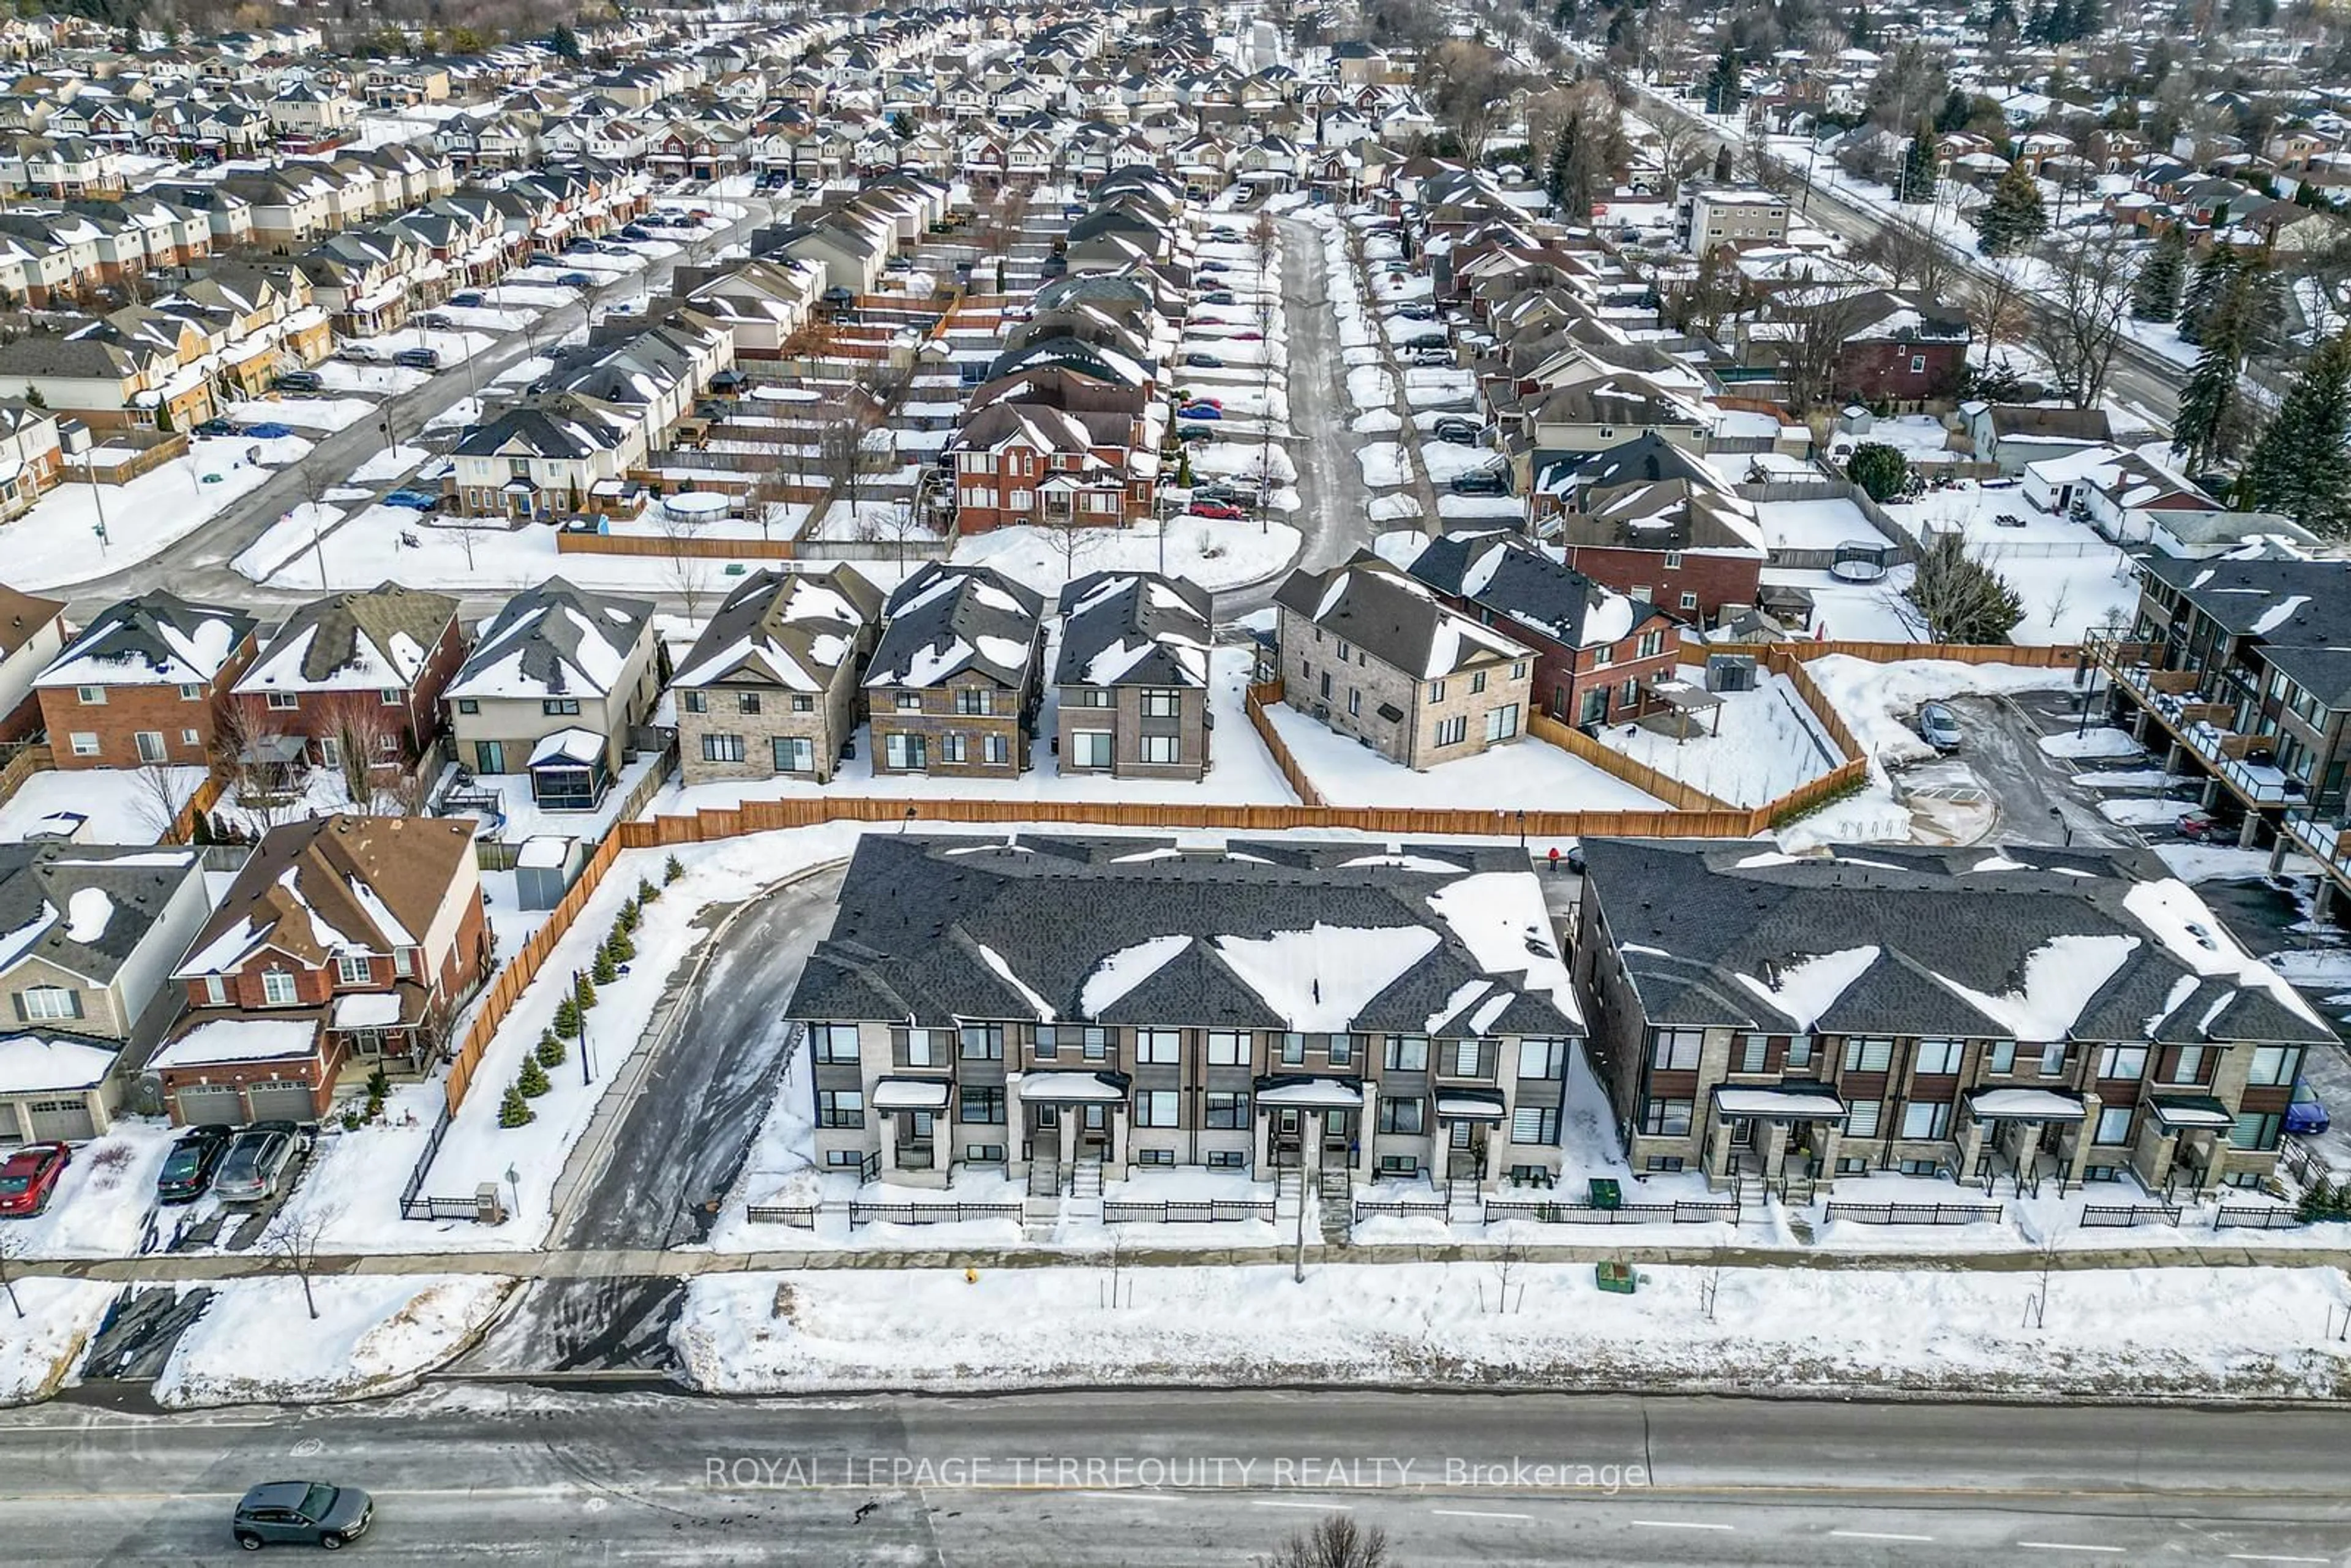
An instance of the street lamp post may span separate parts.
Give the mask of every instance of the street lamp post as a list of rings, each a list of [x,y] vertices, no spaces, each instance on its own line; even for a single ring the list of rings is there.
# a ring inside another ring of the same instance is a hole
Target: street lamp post
[[[586,977],[583,972],[575,969],[572,978],[572,998],[579,1018],[580,1055],[583,1088],[590,1085],[592,1077],[587,1008],[580,1004],[583,994]]]

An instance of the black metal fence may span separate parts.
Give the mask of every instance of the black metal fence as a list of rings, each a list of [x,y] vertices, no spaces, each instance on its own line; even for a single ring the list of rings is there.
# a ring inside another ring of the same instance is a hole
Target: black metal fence
[[[2268,1229],[2293,1228],[2304,1223],[2293,1209],[2268,1206],[2220,1204],[2215,1207],[2214,1229],[2235,1228]]]
[[[2082,1213],[2081,1225],[2086,1228],[2130,1228],[2150,1224],[2179,1225],[2182,1214],[2181,1206],[2167,1203],[2120,1205],[2086,1205]]]
[[[1890,1203],[1840,1203],[1833,1201],[1826,1206],[1826,1216],[1830,1220],[1845,1219],[1861,1224],[1882,1225],[1921,1225],[1951,1226],[2000,1222],[2005,1210],[2002,1205]]]
[[[1024,1211],[1020,1203],[870,1203],[853,1200],[847,1205],[852,1228],[877,1222],[914,1225],[954,1223],[971,1220],[1007,1218],[1019,1219]]]
[[[1727,1201],[1685,1200],[1666,1204],[1638,1204],[1604,1207],[1583,1203],[1497,1197],[1485,1200],[1484,1214],[1487,1224],[1502,1219],[1526,1219],[1544,1223],[1614,1226],[1630,1224],[1738,1222],[1740,1212],[1738,1203]]]
[[[1357,1225],[1369,1215],[1414,1216],[1449,1219],[1451,1208],[1450,1199],[1444,1197],[1416,1198],[1400,1197],[1355,1199],[1353,1206],[1353,1219]]]
[[[816,1227],[820,1206],[812,1205],[747,1205],[746,1211],[747,1219],[753,1223],[781,1224],[811,1230]]]
[[[422,1189],[452,1120],[452,1111],[444,1104],[401,1193],[399,1211],[402,1219],[422,1221],[479,1220],[479,1207],[472,1197],[461,1199],[422,1196]]]
[[[1271,1223],[1275,1215],[1275,1204],[1270,1200],[1219,1200],[1105,1201],[1102,1208],[1105,1224],[1137,1223],[1231,1223],[1256,1220]]]

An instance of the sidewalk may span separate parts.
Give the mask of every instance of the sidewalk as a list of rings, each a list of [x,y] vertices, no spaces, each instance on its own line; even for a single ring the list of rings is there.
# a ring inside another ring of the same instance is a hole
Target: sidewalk
[[[2147,1247],[2043,1253],[2031,1250],[1972,1253],[1938,1251],[1825,1252],[1797,1247],[1645,1244],[1515,1245],[1466,1242],[1426,1245],[1308,1246],[1305,1260],[1322,1265],[1405,1263],[1593,1263],[1614,1260],[1638,1265],[1867,1271],[1932,1270],[2000,1273],[2099,1271],[2150,1268],[2351,1268],[2351,1249],[2249,1246],[2219,1248]],[[1059,1249],[779,1249],[734,1254],[685,1250],[568,1249],[545,1251],[322,1255],[316,1267],[319,1275],[492,1274],[525,1280],[684,1278],[722,1273],[898,1270],[1083,1269],[1102,1266],[1099,1256]],[[153,1255],[134,1259],[20,1260],[10,1268],[14,1277],[56,1277],[129,1283],[256,1278],[286,1272],[283,1264],[266,1256],[237,1255]],[[1287,1264],[1293,1251],[1280,1245],[1226,1249],[1130,1247],[1119,1252],[1122,1268],[1179,1268]]]

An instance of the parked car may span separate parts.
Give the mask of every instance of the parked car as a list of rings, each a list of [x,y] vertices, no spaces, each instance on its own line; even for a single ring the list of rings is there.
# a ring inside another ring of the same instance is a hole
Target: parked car
[[[1454,476],[1450,483],[1450,488],[1455,494],[1504,496],[1510,494],[1509,475],[1505,470],[1490,467],[1468,471]]]
[[[1262,340],[1264,334],[1253,329],[1229,334],[1232,340],[1238,341],[1254,341]]]
[[[1411,350],[1406,357],[1407,363],[1414,366],[1430,368],[1448,366],[1455,362],[1454,355],[1448,350],[1432,348],[1423,348]]]
[[[287,1480],[262,1483],[248,1490],[237,1503],[232,1520],[232,1534],[239,1547],[251,1552],[269,1544],[310,1544],[335,1551],[365,1532],[372,1521],[372,1498],[362,1490],[317,1481]]]
[[[1178,424],[1176,434],[1180,442],[1209,444],[1217,440],[1217,432],[1205,424]]]
[[[372,344],[354,341],[340,345],[336,351],[336,358],[352,363],[371,364],[381,362],[386,357],[382,350]]]
[[[242,427],[235,433],[256,440],[277,440],[291,436],[294,433],[292,427],[282,423],[264,421]]]
[[[2293,1095],[2285,1113],[2283,1124],[2284,1133],[2312,1136],[2326,1133],[2331,1124],[2331,1119],[2325,1104],[2302,1079],[2297,1078],[2294,1085]]]
[[[428,311],[413,318],[413,324],[422,329],[439,330],[455,330],[457,325],[453,319],[438,311]]]
[[[324,390],[324,378],[319,372],[303,370],[282,372],[273,378],[273,385],[277,390],[299,392],[317,392]]]
[[[384,505],[423,512],[435,511],[440,504],[440,498],[431,493],[410,488],[398,488],[388,493],[381,498]]]
[[[198,423],[192,431],[195,435],[208,437],[229,437],[241,434],[238,426],[232,422],[223,418],[213,418]]]
[[[1437,330],[1418,332],[1402,341],[1398,346],[1405,350],[1447,350],[1450,348],[1450,340],[1445,332]]]
[[[591,239],[582,235],[573,237],[563,244],[560,249],[563,254],[596,254],[601,249]]]
[[[2182,837],[2192,841],[2201,842],[2229,836],[2229,831],[2212,810],[2198,808],[2182,813],[2176,819],[2175,827]]]
[[[1437,311],[1430,306],[1416,303],[1401,306],[1396,314],[1405,319],[1420,321],[1434,321],[1437,318]]]
[[[452,307],[471,308],[483,307],[486,303],[484,296],[479,290],[463,290],[451,295],[445,302]]]
[[[1928,703],[1920,708],[1917,727],[1920,737],[1940,753],[1958,749],[1961,743],[1961,732],[1955,715],[1949,708],[1940,703]]]
[[[213,1193],[225,1203],[262,1202],[272,1195],[284,1176],[297,1151],[296,1125],[287,1122],[255,1123],[238,1134],[221,1164],[213,1185]]]
[[[220,1164],[235,1136],[235,1129],[225,1124],[211,1124],[189,1127],[173,1145],[155,1181],[158,1203],[175,1204],[193,1202],[208,1190]]]
[[[884,266],[885,271],[893,273],[910,273],[914,268],[914,263],[911,257],[901,255],[894,255],[885,259]]]
[[[1200,351],[1193,351],[1185,355],[1185,363],[1188,366],[1198,368],[1221,368],[1224,361],[1218,357],[1213,354]]]
[[[399,366],[436,371],[441,367],[441,357],[438,351],[429,348],[419,347],[401,350],[392,356],[392,362]]]
[[[1230,270],[1226,263],[1211,260],[1200,263],[1196,270],[1202,275],[1222,274]]]
[[[1237,298],[1230,290],[1219,288],[1208,291],[1198,296],[1197,302],[1202,304],[1224,307],[1234,306],[1237,302]]]
[[[1187,512],[1196,516],[1225,520],[1240,520],[1247,515],[1241,507],[1229,502],[1200,499],[1196,494],[1187,506]]]
[[[0,1217],[19,1218],[39,1215],[47,1207],[58,1180],[70,1159],[70,1150],[63,1142],[23,1145],[0,1163]]]
[[[1210,405],[1196,403],[1184,406],[1178,410],[1179,418],[1207,421],[1221,420],[1221,409]]]
[[[592,288],[595,285],[594,280],[589,274],[574,271],[562,274],[557,280],[559,286],[581,288]]]
[[[643,242],[654,237],[650,231],[641,224],[632,223],[622,226],[619,232],[622,237],[635,242]]]
[[[1440,441],[1454,444],[1473,445],[1478,444],[1482,429],[1476,421],[1458,416],[1447,416],[1435,422],[1431,433]]]

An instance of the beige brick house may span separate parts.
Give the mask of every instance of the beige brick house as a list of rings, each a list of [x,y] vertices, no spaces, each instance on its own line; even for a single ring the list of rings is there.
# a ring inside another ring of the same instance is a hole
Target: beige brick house
[[[1285,702],[1343,735],[1356,737],[1393,761],[1418,769],[1477,754],[1521,735],[1530,707],[1534,652],[1443,604],[1433,589],[1366,551],[1324,572],[1294,571],[1276,593],[1280,660]]]
[[[682,774],[686,783],[792,776],[827,782],[862,716],[861,673],[879,634],[883,600],[879,590],[845,564],[822,574],[765,570],[749,576],[728,595],[688,654],[674,679]]]

